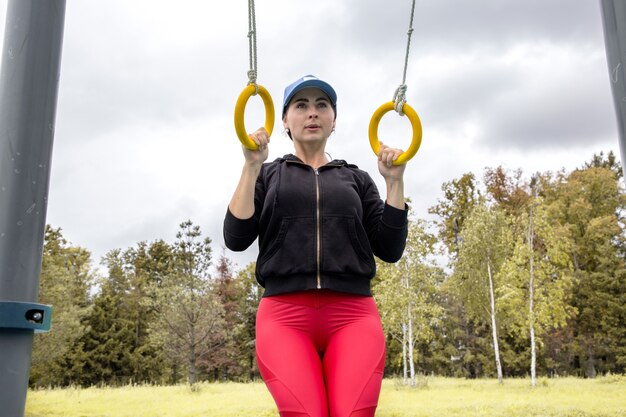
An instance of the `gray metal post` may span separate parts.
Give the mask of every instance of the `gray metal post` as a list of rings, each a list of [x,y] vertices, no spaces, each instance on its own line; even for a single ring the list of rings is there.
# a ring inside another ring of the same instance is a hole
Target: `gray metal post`
[[[60,66],[60,61],[65,13],[65,0],[9,0],[8,5],[0,77],[0,302],[7,306],[13,302],[33,302],[37,300],[45,223]],[[0,412],[6,417],[23,416],[24,412],[32,351],[33,330],[0,328]]]
[[[621,160],[625,180],[626,178],[626,62],[626,3],[622,0],[600,0],[603,23],[605,44],[610,80],[618,124]]]

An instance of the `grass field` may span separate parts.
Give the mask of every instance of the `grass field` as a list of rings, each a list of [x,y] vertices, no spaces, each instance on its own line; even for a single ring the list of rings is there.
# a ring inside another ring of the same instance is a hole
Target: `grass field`
[[[409,388],[390,378],[384,382],[376,417],[474,417],[520,417],[524,416],[545,417],[565,416],[570,417],[626,417],[626,376],[608,376],[589,380],[572,378],[540,379],[535,389],[530,388],[529,379],[508,379],[501,386],[494,380],[469,380],[433,377],[419,379],[419,388]],[[194,393],[186,386],[157,387],[153,386],[133,386],[118,388],[54,389],[29,391],[26,406],[26,417],[278,417],[272,398],[262,383],[202,383]]]

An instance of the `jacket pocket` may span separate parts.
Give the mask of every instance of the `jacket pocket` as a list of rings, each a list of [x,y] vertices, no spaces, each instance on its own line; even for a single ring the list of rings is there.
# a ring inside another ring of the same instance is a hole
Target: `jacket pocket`
[[[283,217],[279,230],[275,238],[263,256],[257,261],[258,272],[260,276],[266,278],[297,274],[312,274],[315,270],[315,228],[314,219],[310,217]]]
[[[321,219],[321,268],[323,272],[337,275],[366,277],[371,278],[375,273],[375,263],[372,252],[366,233],[353,216],[326,216]]]

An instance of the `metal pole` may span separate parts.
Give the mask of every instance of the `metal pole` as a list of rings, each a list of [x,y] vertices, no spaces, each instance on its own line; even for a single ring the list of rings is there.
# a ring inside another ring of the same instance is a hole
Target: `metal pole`
[[[622,0],[600,0],[603,23],[605,44],[609,74],[617,119],[620,147],[621,161],[625,180],[626,178],[626,63],[626,3]]]
[[[33,302],[37,300],[44,233],[59,76],[66,0],[8,0],[0,80],[0,300],[5,306],[13,302]],[[0,407],[3,416],[11,417],[24,415],[32,352],[33,330],[0,328]]]

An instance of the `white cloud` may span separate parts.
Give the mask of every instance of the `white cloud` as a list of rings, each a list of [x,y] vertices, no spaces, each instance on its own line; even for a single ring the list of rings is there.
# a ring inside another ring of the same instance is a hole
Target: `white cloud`
[[[221,251],[221,222],[243,162],[233,125],[234,102],[248,80],[247,3],[223,2],[218,9],[213,3],[196,0],[165,1],[83,0],[68,1],[47,222],[63,229],[67,239],[92,251],[96,261],[110,249],[131,247],[139,241],[173,240],[179,223],[190,218],[213,240],[216,253]],[[419,216],[424,216],[440,195],[440,185],[470,171],[481,177],[484,166],[522,167],[527,173],[580,166],[595,152],[618,149],[616,126],[610,95],[599,8],[597,2],[482,0],[478,1],[417,0],[407,80],[407,100],[421,116],[424,132],[421,149],[407,168],[407,191]],[[303,2],[288,0],[256,3],[259,81],[273,95],[277,116],[269,160],[291,151],[291,142],[281,132],[280,112],[284,85],[309,72],[329,81],[339,93],[337,129],[327,148],[332,157],[346,159],[369,171],[382,188],[366,133],[370,117],[377,107],[390,99],[402,78],[410,2],[334,1]],[[410,132],[407,120],[392,113],[385,116],[379,128],[381,139],[406,147]],[[264,122],[261,101],[253,98],[246,109],[246,125],[250,130]],[[256,257],[256,246],[242,254],[226,253],[242,266]],[[7,0],[0,0],[0,18],[3,23]]]

